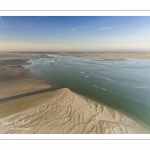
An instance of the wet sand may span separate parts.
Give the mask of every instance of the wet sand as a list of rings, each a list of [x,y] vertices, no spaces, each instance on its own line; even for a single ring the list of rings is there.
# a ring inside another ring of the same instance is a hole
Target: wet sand
[[[150,60],[150,53],[141,53],[139,52],[135,53],[123,52],[125,53],[113,52],[115,53],[105,52],[106,53],[102,52],[59,52],[58,55],[66,56],[70,56],[79,57],[91,58],[92,63],[93,62],[102,61],[107,61],[111,62],[116,61],[122,61],[128,58],[139,59],[143,59]],[[99,60],[100,59],[102,60]]]
[[[150,132],[138,123],[126,116],[122,114],[117,111],[107,107],[75,93],[66,88],[61,89],[53,91],[51,90],[51,86],[46,84],[44,81],[34,76],[29,70],[25,69],[20,65],[27,64],[27,60],[18,59],[12,62],[9,60],[1,61],[0,64],[0,133],[32,133],[43,134],[41,133],[50,134],[59,134],[63,133],[68,134],[80,134],[84,133],[86,134],[90,133],[97,134],[95,133],[106,134],[129,134],[140,133],[145,134]]]

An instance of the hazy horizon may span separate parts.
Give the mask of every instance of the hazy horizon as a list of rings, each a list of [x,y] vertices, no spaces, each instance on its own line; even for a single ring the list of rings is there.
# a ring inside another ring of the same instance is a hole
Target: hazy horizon
[[[122,51],[150,51],[150,17],[129,16],[125,17],[123,16],[119,17],[95,16],[73,16],[69,17],[65,16],[60,17],[58,16],[41,16],[37,17],[27,16],[17,16],[19,17],[11,16],[2,16],[0,19],[0,51],[54,51],[52,52],[59,51],[113,51],[119,52]]]

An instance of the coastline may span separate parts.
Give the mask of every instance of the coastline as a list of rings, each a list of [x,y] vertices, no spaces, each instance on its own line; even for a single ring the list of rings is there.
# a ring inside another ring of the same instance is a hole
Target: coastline
[[[46,84],[45,82],[32,75],[31,75],[30,71],[24,68],[19,64],[20,62],[15,65],[10,64],[3,61],[3,66],[1,65],[0,71],[2,76],[6,76],[8,78],[2,78],[0,84],[0,133],[55,133],[74,133],[72,134],[80,133],[92,133],[113,134],[120,133],[118,134],[126,133],[124,134],[131,133],[150,133],[150,132],[144,128],[139,124],[133,120],[117,111],[93,101],[89,99],[75,93],[66,88],[53,91],[50,91],[51,86]],[[1,100],[4,99],[3,102]]]

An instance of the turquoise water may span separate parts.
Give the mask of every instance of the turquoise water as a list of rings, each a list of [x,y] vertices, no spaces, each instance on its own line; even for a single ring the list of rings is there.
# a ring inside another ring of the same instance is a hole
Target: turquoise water
[[[74,57],[66,56],[54,56],[58,59],[55,63],[52,58],[43,58],[30,60],[31,64],[24,66],[29,69],[37,76],[43,79],[47,83],[52,85],[54,90],[61,88],[68,88],[77,93],[81,95],[85,96],[98,102],[106,105],[119,111],[123,113],[142,124],[146,128],[150,129],[150,60],[146,60],[126,59],[125,61],[115,62],[105,62],[101,61],[97,62],[91,62],[91,59]]]

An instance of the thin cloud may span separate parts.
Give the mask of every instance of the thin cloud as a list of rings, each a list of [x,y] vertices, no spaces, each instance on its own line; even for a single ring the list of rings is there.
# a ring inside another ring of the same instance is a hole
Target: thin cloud
[[[104,28],[97,29],[101,31],[111,29],[111,28],[105,26]]]
[[[74,28],[71,30],[75,31],[77,29]]]
[[[1,22],[5,28],[6,27],[8,29],[9,29],[5,24],[3,21],[2,17],[0,15]]]
[[[107,30],[114,29],[118,27],[125,27],[129,25],[115,25],[117,26],[106,27],[106,26],[102,28],[98,29],[98,30],[102,31]]]
[[[8,28],[8,27],[4,22],[1,16],[0,17],[1,23],[2,23],[5,28],[7,28],[10,32],[10,28]],[[13,32],[12,34],[16,37],[17,37]]]

